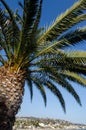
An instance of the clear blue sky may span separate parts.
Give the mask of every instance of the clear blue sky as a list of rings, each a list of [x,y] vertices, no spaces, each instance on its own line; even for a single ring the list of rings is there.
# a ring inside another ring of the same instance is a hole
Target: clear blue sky
[[[49,92],[51,91],[46,90],[47,92],[47,107],[45,108],[42,98],[38,90],[37,91],[34,85],[34,92],[33,101],[31,104],[30,99],[29,92],[26,84],[25,87],[25,94],[24,96],[22,105],[20,110],[17,116],[28,116],[43,117],[54,118],[66,120],[77,123],[82,123],[86,124],[86,89],[82,87],[79,85],[72,83],[74,87],[80,96],[82,104],[82,107],[81,107],[76,103],[74,98],[67,92],[63,89],[61,89],[62,92],[65,100],[66,102],[66,114],[64,114],[64,113],[60,105],[60,104],[56,98],[57,97],[54,97],[52,93]],[[51,24],[53,20],[55,20],[56,17],[63,12],[68,8],[75,2],[78,0],[44,0],[43,5],[42,11],[42,15],[41,19],[40,26],[43,26]],[[11,8],[17,8],[17,0],[5,0],[10,3]],[[79,49],[81,49],[86,50],[86,42],[79,47]],[[83,23],[86,24],[86,22]]]

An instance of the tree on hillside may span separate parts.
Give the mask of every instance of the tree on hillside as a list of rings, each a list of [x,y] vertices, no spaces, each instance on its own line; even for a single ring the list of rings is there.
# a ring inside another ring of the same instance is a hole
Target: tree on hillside
[[[86,71],[86,52],[82,51],[74,51],[68,52],[66,48],[79,43],[84,40],[86,40],[86,27],[76,28],[72,28],[77,24],[86,20],[86,0],[80,0],[77,2],[70,8],[58,17],[56,19],[47,29],[43,28],[39,28],[42,6],[43,0],[23,0],[23,3],[19,2],[19,4],[23,12],[22,16],[16,12],[16,16],[14,11],[9,7],[5,0],[0,0],[0,130],[12,130],[13,125],[15,120],[15,116],[19,109],[22,102],[22,98],[24,94],[25,81],[27,81],[30,94],[32,101],[33,93],[33,85],[35,85],[41,94],[43,98],[46,107],[47,100],[46,99],[46,94],[45,87],[49,89],[58,99],[65,113],[65,102],[61,92],[58,87],[58,84],[65,89],[74,97],[77,102],[81,105],[81,102],[79,96],[72,85],[71,86],[70,81],[73,81],[82,85],[82,86],[86,86],[86,81],[85,77]],[[7,13],[4,13],[6,9]]]

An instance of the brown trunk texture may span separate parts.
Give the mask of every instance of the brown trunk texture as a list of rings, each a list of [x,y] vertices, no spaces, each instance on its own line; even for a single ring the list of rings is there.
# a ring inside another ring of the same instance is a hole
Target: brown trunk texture
[[[23,74],[21,73],[23,72],[16,73],[18,72],[12,71],[13,72],[9,71],[9,69],[8,68],[0,67],[0,130],[12,130],[12,128],[14,124],[15,120],[15,116],[17,113],[19,109],[22,102],[22,97],[24,93],[24,83],[25,79]]]

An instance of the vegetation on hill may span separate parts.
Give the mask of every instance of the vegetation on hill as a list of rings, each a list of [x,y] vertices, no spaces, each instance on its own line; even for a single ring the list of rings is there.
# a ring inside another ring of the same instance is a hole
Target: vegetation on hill
[[[86,128],[86,125],[82,124],[84,125],[80,124],[75,124],[64,120],[54,119],[44,118],[46,119],[42,118],[37,118],[33,117],[25,118],[27,117],[23,117],[21,118],[16,118],[16,120],[14,128],[16,130],[18,128],[28,128],[29,129],[36,128],[34,129],[39,128],[43,128],[41,129],[45,128],[49,128],[53,129],[57,128],[61,129],[66,128],[64,129],[69,128],[69,129],[72,128],[76,128],[74,129],[78,128],[78,129],[82,128]]]

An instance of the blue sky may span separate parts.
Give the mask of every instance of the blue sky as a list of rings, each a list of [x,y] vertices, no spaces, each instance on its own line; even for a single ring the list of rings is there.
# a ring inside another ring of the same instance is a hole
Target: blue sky
[[[27,83],[25,86],[25,94],[23,100],[23,104],[22,102],[21,108],[18,113],[17,116],[29,116],[42,117],[55,118],[59,119],[66,120],[77,123],[82,123],[86,124],[86,93],[86,89],[77,84],[72,83],[72,84],[80,96],[82,104],[82,107],[79,106],[76,102],[74,98],[67,92],[64,89],[60,88],[60,91],[61,89],[63,95],[66,102],[66,115],[63,111],[60,105],[60,104],[56,98],[50,91],[46,90],[47,92],[47,107],[45,108],[42,98],[38,90],[37,90],[34,85],[34,94],[32,103],[31,104],[29,93],[27,86]],[[40,26],[43,26],[50,25],[55,18],[60,14],[62,13],[68,8],[75,2],[78,0],[44,0],[43,5],[42,11],[42,15],[41,19]],[[17,8],[17,0],[13,1],[14,0],[5,0],[10,3],[11,8]],[[81,49],[86,50],[86,43],[85,43],[80,46],[79,45],[79,49]],[[86,24],[86,22],[83,23]],[[58,87],[60,87],[59,85]]]

